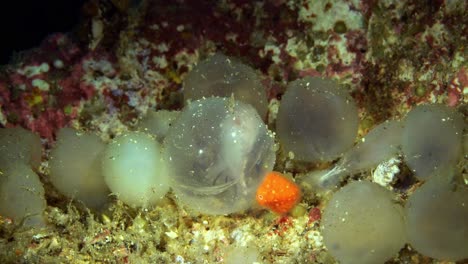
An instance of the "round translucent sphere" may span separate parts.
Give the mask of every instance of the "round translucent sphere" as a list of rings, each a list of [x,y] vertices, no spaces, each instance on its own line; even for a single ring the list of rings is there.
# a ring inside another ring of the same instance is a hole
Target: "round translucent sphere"
[[[71,128],[63,128],[58,131],[56,144],[51,150],[49,162],[50,174],[50,181],[58,190],[66,196],[82,201],[87,206],[95,209],[99,209],[104,207],[108,200],[109,190],[104,180],[101,168],[101,164],[102,154],[106,146],[96,134],[83,132],[79,132]]]
[[[462,143],[463,129],[464,124],[463,119],[459,113],[452,109],[444,105],[434,104],[416,106],[407,115],[403,132],[402,141],[402,148],[406,163],[412,170],[419,179],[426,179],[431,176],[437,174],[455,166],[461,157],[463,149]]]
[[[42,148],[40,137],[36,134],[30,131],[20,127],[16,127],[14,128],[0,128],[0,168],[8,166],[10,164],[20,161],[31,166],[35,170],[37,170],[41,162]]]
[[[4,218],[8,217],[11,218],[19,224],[30,227],[43,227],[46,223],[46,219],[44,216],[44,212],[47,206],[44,195],[45,193],[43,185],[38,176],[28,165],[19,160],[19,161],[11,163],[6,167],[0,169],[0,213]]]
[[[130,132],[116,138],[108,145],[104,151],[102,161],[102,170],[105,182],[113,193],[121,200],[132,207],[150,207],[157,204],[165,195],[169,189],[169,181],[165,162],[160,144],[151,136],[141,132]]]
[[[268,102],[265,90],[259,78],[253,69],[234,58],[230,58],[218,53],[199,63],[198,63],[194,69],[188,74],[184,80],[184,87],[183,91],[185,100],[195,100],[213,96],[226,97],[230,97],[234,95],[235,99],[250,104],[255,107],[262,118],[265,118],[268,108]]]
[[[405,207],[406,211],[407,227],[410,245],[419,252],[427,256],[441,260],[456,261],[462,260],[468,258],[468,187],[461,185],[457,185],[451,182],[452,177],[445,175],[441,176],[437,175],[432,177],[411,195]]]
[[[157,111],[149,110],[144,118],[138,123],[137,127],[139,130],[149,134],[155,137],[159,141],[157,142],[162,142],[167,134],[169,129],[172,125],[172,124],[177,118],[180,113],[179,111],[175,111],[161,110]]]
[[[388,190],[375,183],[364,181],[354,182],[347,185],[334,194],[324,211],[322,222],[324,244],[330,252],[340,263],[359,264],[366,264],[383,263],[399,252],[406,242],[406,237],[403,211],[402,207],[397,204],[393,201],[394,195]]]
[[[285,151],[293,153],[295,158],[299,160],[313,162],[333,160],[341,155],[352,146],[357,135],[358,125],[359,121],[357,109],[351,96],[342,89],[334,81],[319,78],[308,77],[294,81],[288,85],[288,88],[282,98],[277,118],[276,129],[279,139]]]
[[[272,170],[275,160],[274,138],[268,130],[255,109],[247,104],[227,98],[208,98],[192,102],[186,106],[171,128],[164,142],[172,182],[171,186],[181,202],[197,212],[208,214],[227,214],[244,210],[250,207],[254,203],[256,190],[263,179],[267,171]]]

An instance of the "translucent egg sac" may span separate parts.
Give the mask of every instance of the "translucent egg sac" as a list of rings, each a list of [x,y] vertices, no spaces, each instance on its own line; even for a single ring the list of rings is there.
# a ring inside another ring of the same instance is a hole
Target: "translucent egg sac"
[[[130,132],[116,138],[108,145],[104,151],[102,162],[102,168],[105,181],[111,190],[118,198],[131,207],[142,207],[147,208],[157,204],[166,194],[169,189],[169,183],[166,162],[163,158],[161,145],[151,136],[141,132]]]
[[[150,134],[156,138],[158,142],[162,142],[166,135],[169,129],[177,118],[180,113],[179,111],[175,111],[161,110],[157,111],[149,110],[146,115],[143,119],[138,122],[137,128],[141,131]]]
[[[0,128],[0,168],[4,165],[20,161],[21,162],[30,165],[33,169],[37,169],[39,166],[41,161],[42,149],[41,141],[39,136],[30,131],[20,127],[13,128]]]
[[[357,135],[358,124],[359,120],[357,110],[353,100],[347,92],[338,86],[338,84],[331,80],[312,77],[308,77],[295,81],[289,84],[287,89],[281,100],[281,104],[278,113],[276,124],[276,129],[280,142],[286,153],[293,152],[295,159],[312,162],[327,161],[333,160],[341,155],[352,146]]]
[[[50,179],[52,183],[62,194],[73,199],[81,201],[87,206],[96,209],[102,208],[108,201],[109,190],[105,182],[101,169],[101,160],[105,145],[96,134],[85,132],[79,132],[70,128],[63,128],[58,132],[56,144],[51,151],[49,163],[50,171]]]
[[[195,100],[213,96],[224,97],[231,97],[233,94],[235,99],[249,104],[255,107],[261,117],[265,119],[268,108],[268,102],[265,90],[261,82],[254,69],[246,65],[234,58],[230,58],[218,53],[195,65],[193,70],[189,72],[184,80],[183,86],[184,100]]]
[[[402,139],[402,148],[406,163],[419,179],[426,179],[431,176],[452,167],[454,167],[462,155],[462,139],[464,122],[460,114],[453,109],[443,105],[434,104],[428,105],[421,105],[414,108],[408,113],[405,122]]]
[[[255,201],[255,193],[266,173],[272,170],[275,160],[274,139],[255,109],[251,105],[226,98],[213,97],[194,101],[186,106],[171,128],[164,142],[171,178],[171,185],[180,202],[185,205],[193,211],[208,214],[227,214],[244,210],[250,207]]]
[[[464,144],[463,142],[464,155],[466,157],[468,157],[468,129],[465,129],[465,133],[463,139]]]
[[[0,128],[0,215],[14,220],[16,224],[31,227],[40,227],[45,225],[45,219],[43,214],[46,207],[46,202],[44,196],[44,189],[39,177],[33,170],[37,170],[41,162],[42,147],[39,136],[30,131],[18,127],[16,128]]]
[[[393,201],[394,196],[391,192],[375,183],[364,181],[350,183],[335,193],[325,208],[321,224],[323,229],[322,233],[325,245],[333,257],[341,263],[350,264],[370,264],[383,263],[396,255],[406,242],[406,237],[403,210],[400,206]]]
[[[347,169],[348,173],[355,173],[361,170],[367,170],[375,167],[382,162],[386,161],[393,157],[397,156],[400,151],[401,145],[401,140],[403,128],[402,122],[393,120],[388,120],[375,127],[366,135],[352,148],[344,154],[343,158],[338,162],[338,166],[342,166]]]
[[[374,128],[353,147],[345,153],[335,166],[327,170],[309,172],[302,182],[310,186],[319,192],[329,190],[337,187],[346,177],[358,172],[372,169],[380,163],[398,155],[401,147],[401,139],[403,127],[400,121],[387,121],[380,124]]]
[[[44,197],[44,189],[38,175],[27,165],[20,162],[11,163],[8,167],[0,168],[0,215],[11,218],[18,224],[30,227],[40,227],[45,225],[45,218],[43,214],[46,207],[46,201]]]
[[[451,177],[443,176],[432,177],[411,195],[405,207],[409,242],[412,247],[419,252],[424,255],[441,260],[456,261],[468,258],[468,187],[465,185],[458,185],[451,182]]]

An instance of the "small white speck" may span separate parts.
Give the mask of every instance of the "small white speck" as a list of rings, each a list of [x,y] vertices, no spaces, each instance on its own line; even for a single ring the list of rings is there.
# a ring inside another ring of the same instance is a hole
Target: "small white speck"
[[[166,236],[167,236],[172,239],[174,239],[178,237],[178,234],[177,233],[173,231],[168,231],[170,232],[165,232]]]
[[[55,68],[60,69],[62,69],[64,66],[64,64],[62,60],[58,59],[54,60],[53,64]]]

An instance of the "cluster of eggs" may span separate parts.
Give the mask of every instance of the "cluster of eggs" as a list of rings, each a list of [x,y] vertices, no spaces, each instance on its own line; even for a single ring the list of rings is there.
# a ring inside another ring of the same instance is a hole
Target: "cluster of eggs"
[[[44,188],[36,172],[40,165],[42,148],[39,136],[22,128],[11,128],[9,129],[0,129],[0,214],[22,222],[27,226],[41,226],[45,224],[42,214],[46,207],[46,202],[44,198]]]
[[[446,106],[434,104],[417,106],[410,111],[403,121],[388,121],[376,127],[358,144],[346,152],[334,168],[325,172],[312,175],[307,181],[317,187],[332,189],[347,175],[363,169],[368,166],[401,154],[407,165],[418,179],[424,182],[409,198],[402,207],[395,194],[375,183],[364,181],[353,182],[343,187],[334,194],[326,207],[322,221],[322,229],[325,244],[334,257],[344,263],[383,263],[395,255],[407,243],[412,247],[425,255],[438,259],[457,261],[468,257],[468,189],[461,176],[458,165],[463,156],[462,146],[464,123],[461,114]]]
[[[254,70],[239,62],[219,54],[200,64],[187,77],[184,84],[185,97],[188,102],[182,111],[151,111],[141,120],[134,131],[125,132],[105,144],[95,133],[77,131],[71,128],[63,128],[58,132],[56,141],[49,154],[48,167],[50,181],[58,191],[71,198],[80,201],[90,208],[97,209],[105,208],[109,200],[109,195],[113,194],[129,206],[146,208],[157,204],[171,187],[181,204],[194,211],[207,214],[227,214],[248,209],[255,203],[256,191],[268,172],[272,170],[275,163],[276,151],[273,133],[268,130],[261,117],[266,115],[267,107],[266,94]],[[32,151],[28,144],[18,150],[18,140],[1,135],[0,142],[2,154],[16,151],[11,159],[0,160],[0,167],[5,183],[16,177],[9,168],[11,161]],[[37,198],[44,206],[36,210],[15,206],[23,212],[16,215],[11,213],[11,208],[0,205],[0,212],[16,219],[27,218],[32,214],[40,216],[45,206],[43,188],[38,179],[41,191]],[[14,187],[2,192],[6,198],[26,186],[18,182]],[[38,137],[31,132],[21,129],[30,137],[37,138],[39,152],[37,160],[41,161],[41,145]],[[256,107],[246,103],[252,92],[262,99],[253,101]],[[1,129],[5,135],[17,133],[15,129]],[[13,204],[10,199],[5,198],[3,204]],[[37,170],[38,164],[33,168]]]
[[[267,128],[258,112],[266,113],[266,108],[256,108],[235,98],[239,97],[245,100],[251,87],[257,87],[259,96],[265,96],[260,82],[252,69],[241,63],[217,54],[207,62],[202,62],[187,77],[184,84],[185,98],[189,101],[182,111],[164,111],[150,112],[138,125],[136,131],[127,132],[113,139],[107,146],[98,140],[96,135],[83,133],[79,135],[68,128],[63,129],[58,133],[57,143],[50,155],[51,182],[62,192],[84,202],[89,206],[102,206],[106,202],[109,191],[117,196],[120,200],[133,207],[149,207],[158,203],[171,188],[181,204],[194,211],[206,214],[226,214],[242,211],[251,207],[255,200],[256,191],[266,174],[273,169],[276,155],[273,135]],[[72,169],[69,165],[86,153],[87,158],[81,159],[81,164],[75,162]],[[74,148],[73,154],[65,154]],[[266,104],[266,98],[260,104]],[[206,96],[199,91],[206,92]]]
[[[140,121],[135,131],[126,132],[105,145],[95,134],[64,128],[58,133],[57,141],[50,153],[50,181],[63,194],[81,201],[91,208],[103,208],[111,192],[131,207],[147,207],[157,204],[171,187],[180,203],[197,212],[208,214],[225,214],[240,212],[253,206],[255,201],[280,213],[286,213],[298,200],[300,192],[291,181],[271,172],[275,164],[277,148],[274,135],[263,122],[268,112],[268,102],[264,88],[254,70],[237,60],[216,54],[196,66],[185,78],[183,91],[187,104],[182,111],[152,111]],[[311,173],[302,180],[319,190],[333,190],[341,185],[346,176],[373,168],[378,164],[400,154],[418,179],[426,182],[411,195],[404,208],[395,200],[394,193],[374,183],[363,181],[350,183],[334,193],[325,209],[322,225],[325,244],[334,257],[344,263],[382,263],[398,252],[407,241],[418,251],[435,258],[456,260],[468,257],[467,224],[461,220],[468,218],[468,190],[460,181],[457,165],[461,158],[464,123],[459,113],[443,105],[428,105],[415,107],[403,121],[392,120],[379,125],[355,145],[359,122],[357,108],[351,96],[334,81],[320,78],[307,77],[290,83],[282,98],[276,121],[276,131],[281,151],[298,160],[306,162],[327,162],[339,159],[330,170]],[[38,209],[25,208],[27,202],[20,206],[21,213],[12,214],[3,201],[24,186],[24,182],[7,185],[18,173],[11,164],[18,159],[29,175],[35,175],[31,168],[38,169],[37,148],[33,143],[18,149],[13,136],[2,136],[0,132],[0,151],[16,153],[10,158],[0,158],[0,168],[3,172],[0,199],[0,213],[15,216],[37,215],[45,206],[43,189],[36,175],[38,184],[27,183],[37,189]],[[441,242],[449,246],[436,248]],[[36,137],[30,131],[27,137]],[[457,225],[457,232],[451,225]]]

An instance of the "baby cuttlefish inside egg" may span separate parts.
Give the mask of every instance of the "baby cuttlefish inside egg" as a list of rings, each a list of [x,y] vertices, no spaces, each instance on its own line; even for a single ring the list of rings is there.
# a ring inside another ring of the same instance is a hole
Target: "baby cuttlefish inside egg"
[[[250,153],[256,142],[259,139],[258,134],[260,128],[258,124],[261,123],[253,108],[245,108],[232,113],[232,118],[227,118],[222,122],[221,127],[223,137],[222,140],[222,150],[223,156],[226,160],[232,172],[234,173],[238,172],[240,168],[245,169],[247,160],[244,157]]]
[[[195,211],[207,214],[227,214],[242,211],[250,207],[254,201],[255,193],[266,173],[272,169],[275,161],[275,156],[274,140],[255,108],[247,104],[227,98],[220,98],[212,97],[191,102],[184,108],[165,139],[164,143],[172,181],[172,186],[175,194],[180,202]]]

